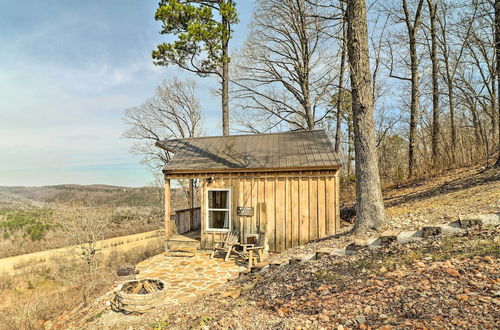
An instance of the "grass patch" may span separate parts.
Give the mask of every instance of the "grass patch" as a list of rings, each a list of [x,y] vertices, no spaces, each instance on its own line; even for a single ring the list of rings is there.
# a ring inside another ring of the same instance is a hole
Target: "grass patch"
[[[149,324],[149,327],[155,330],[159,330],[168,329],[169,327],[169,326],[168,322],[164,321],[165,320],[162,320],[152,323]]]
[[[317,281],[321,282],[330,283],[334,283],[343,278],[342,275],[339,274],[335,272],[331,272],[326,270],[321,270],[319,271],[314,273],[314,277],[315,276]]]
[[[485,239],[483,238],[473,237],[469,238],[465,245],[463,243],[463,238],[461,239],[457,237],[450,237],[442,241],[442,251],[437,251],[431,255],[435,261],[442,261],[451,258],[471,258],[477,256],[491,256],[495,258],[500,258],[500,245],[492,238]]]
[[[102,318],[103,312],[104,311],[101,311],[91,316],[87,321],[87,322],[91,322],[96,320],[100,318],[101,316]]]
[[[6,274],[0,274],[0,291],[1,291],[14,288],[13,287],[13,281],[11,276]]]
[[[202,316],[198,319],[200,327],[201,326],[206,326],[215,320],[214,319],[212,316]]]

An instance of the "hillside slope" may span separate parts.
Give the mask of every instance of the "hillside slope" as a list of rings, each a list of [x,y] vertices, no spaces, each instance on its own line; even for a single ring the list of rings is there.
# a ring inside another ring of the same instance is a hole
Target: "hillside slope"
[[[95,224],[99,222],[106,225],[97,233],[96,226],[88,230],[101,239],[145,232],[161,228],[163,220],[163,189],[150,187],[136,188],[101,185],[57,185],[55,186],[29,187],[0,187],[0,258],[41,251],[75,244],[67,233],[81,231],[78,224],[83,218]],[[187,200],[180,189],[173,189],[172,206],[179,208],[185,208]]]
[[[498,228],[473,228],[459,236],[440,237],[402,245],[394,245],[376,250],[366,250],[347,257],[328,256],[321,259],[270,270],[262,275],[246,276],[227,284],[219,291],[176,306],[164,307],[143,315],[125,315],[104,310],[104,301],[100,301],[92,308],[63,316],[58,322],[75,328],[98,329],[228,329],[252,329],[357,328],[361,329],[468,328],[486,329],[498,328],[500,317],[500,259],[499,238],[500,232]]]
[[[482,167],[474,167],[449,170],[433,177],[406,185],[391,187],[384,191],[384,198],[387,210],[387,214],[390,218],[389,226],[406,227],[415,224],[435,223],[457,218],[462,215],[477,213],[494,213],[500,211],[500,169],[489,169],[485,171]]]
[[[491,168],[486,170],[480,166],[475,166],[444,170],[443,172],[424,179],[414,180],[400,184],[383,188],[383,194],[388,220],[386,228],[404,228],[414,224],[418,226],[426,223],[439,222],[459,217],[461,215],[476,213],[490,213],[500,209],[500,169]],[[344,222],[353,222],[355,218],[354,205],[353,187],[341,189],[341,217]]]
[[[144,315],[128,316],[106,311],[102,300],[86,311],[64,315],[59,321],[76,327],[117,329],[122,328],[146,329],[249,328],[372,328],[386,329],[409,328],[494,328],[499,326],[500,314],[500,232],[498,228],[473,228],[459,236],[439,237],[403,245],[394,245],[378,250],[367,250],[352,256],[340,257],[331,256],[318,260],[269,271],[263,275],[247,276],[229,283],[220,291],[174,307],[160,308]],[[387,212],[390,218],[387,228],[406,229],[456,220],[458,216],[473,213],[500,213],[500,179],[498,170],[482,171],[478,168],[454,170],[428,180],[385,190]],[[298,249],[287,251],[285,255],[301,254],[321,247],[343,245],[355,238],[346,233],[328,239],[306,245]]]

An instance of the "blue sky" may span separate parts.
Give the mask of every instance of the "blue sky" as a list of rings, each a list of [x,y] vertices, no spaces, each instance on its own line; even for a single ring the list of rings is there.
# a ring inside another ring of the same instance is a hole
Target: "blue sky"
[[[132,141],[120,137],[126,126],[122,122],[124,109],[140,104],[153,94],[155,87],[170,76],[197,78],[206,131],[209,135],[220,134],[220,101],[210,91],[217,86],[211,78],[198,78],[194,75],[172,67],[157,67],[152,64],[151,51],[165,37],[159,36],[160,25],[153,17],[158,1],[134,0],[85,0],[34,0],[18,1],[0,0],[0,98],[0,185],[43,185],[68,183],[89,184],[98,183],[129,186],[143,186],[152,180],[151,172],[128,152]],[[232,47],[237,49],[245,41],[254,2],[239,0],[240,24],[236,26]]]

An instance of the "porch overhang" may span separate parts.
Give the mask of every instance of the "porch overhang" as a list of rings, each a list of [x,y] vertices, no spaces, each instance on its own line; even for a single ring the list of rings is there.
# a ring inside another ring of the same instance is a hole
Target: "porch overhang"
[[[285,168],[281,167],[277,168],[244,168],[224,169],[220,169],[206,168],[208,169],[184,170],[180,169],[176,170],[163,169],[162,171],[166,178],[175,179],[201,179],[208,178],[214,175],[242,173],[248,174],[249,173],[257,173],[261,174],[270,173],[274,173],[301,172],[306,171],[314,173],[320,171],[338,171],[341,167],[341,165],[334,166],[314,167],[315,168],[307,167],[295,167]]]

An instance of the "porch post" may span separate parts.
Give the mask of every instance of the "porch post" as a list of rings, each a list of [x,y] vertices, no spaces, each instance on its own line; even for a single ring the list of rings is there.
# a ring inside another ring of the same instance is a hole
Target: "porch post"
[[[165,202],[164,200],[165,216],[165,237],[167,240],[170,236],[171,230],[170,226],[171,222],[170,217],[171,210],[170,199],[170,178],[165,177],[164,191],[165,197],[164,195]]]
[[[190,230],[193,230],[194,228],[194,209],[193,211],[194,205],[194,180],[190,178],[189,183],[190,205]]]

